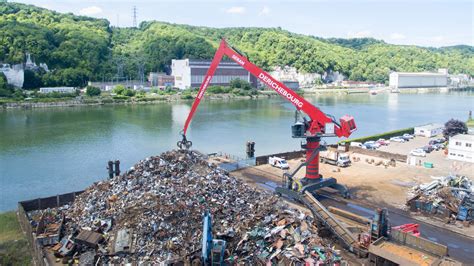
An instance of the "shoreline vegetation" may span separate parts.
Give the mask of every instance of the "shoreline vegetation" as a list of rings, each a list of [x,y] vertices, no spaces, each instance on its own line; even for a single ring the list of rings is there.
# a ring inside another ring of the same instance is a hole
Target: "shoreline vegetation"
[[[162,91],[159,93],[143,93],[129,96],[118,94],[105,93],[99,96],[89,96],[85,93],[80,96],[34,98],[30,99],[0,98],[0,110],[13,109],[25,109],[40,108],[63,107],[89,106],[112,105],[117,105],[154,104],[166,102],[184,102],[194,100],[197,94],[197,89],[180,92],[174,91]],[[244,100],[279,97],[278,92],[265,90],[261,91],[254,90],[246,91],[242,90],[234,91],[213,92],[212,87],[209,87],[203,98],[206,100]],[[374,91],[378,93],[391,93],[389,88],[384,87],[373,90],[366,88],[339,88],[323,89],[301,90],[295,91],[300,95],[337,94],[362,94]],[[406,89],[400,90],[400,93],[414,93],[439,92],[465,90],[471,90],[474,88],[420,88],[418,89]]]
[[[28,241],[22,231],[16,215],[16,211],[7,211],[5,212],[0,212],[0,265],[30,265],[32,260],[31,254],[30,253]]]

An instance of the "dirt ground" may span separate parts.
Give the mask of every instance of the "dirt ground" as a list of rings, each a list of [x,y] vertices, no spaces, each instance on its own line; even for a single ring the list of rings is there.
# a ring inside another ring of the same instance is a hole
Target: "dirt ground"
[[[424,183],[431,182],[433,177],[445,176],[451,173],[465,175],[473,180],[474,176],[474,164],[468,163],[454,162],[446,158],[443,151],[434,151],[425,158],[420,157],[422,161],[434,162],[434,168],[426,168],[422,166],[412,166],[405,163],[397,162],[395,167],[392,166],[386,167],[382,165],[376,166],[374,163],[370,164],[365,160],[384,161],[379,158],[349,152],[353,164],[345,169],[327,164],[320,164],[320,173],[325,177],[333,177],[337,179],[339,183],[346,185],[349,189],[352,198],[358,201],[372,205],[383,206],[389,206],[401,209],[405,209],[405,205],[407,198],[409,192],[413,186]],[[232,174],[258,186],[269,188],[275,188],[282,180],[282,176],[285,170],[278,169],[266,164],[233,172]],[[418,137],[406,143],[394,143],[384,147],[380,150],[402,154],[408,154],[412,149],[424,146],[428,143],[429,139],[422,137]],[[474,234],[474,227],[468,228],[450,228],[454,231],[470,234]],[[295,169],[301,159],[288,160],[291,169]],[[305,173],[305,168],[302,168],[296,177],[303,177]],[[355,157],[361,158],[356,162],[352,159]],[[421,220],[427,221],[425,217],[420,217]]]

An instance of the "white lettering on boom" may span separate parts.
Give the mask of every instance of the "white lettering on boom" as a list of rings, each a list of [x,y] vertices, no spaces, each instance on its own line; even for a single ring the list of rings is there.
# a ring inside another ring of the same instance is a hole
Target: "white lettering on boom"
[[[262,81],[275,90],[281,95],[286,98],[295,105],[302,109],[303,105],[303,102],[299,101],[300,100],[285,89],[277,84],[276,82],[271,79],[266,75],[264,73],[260,73],[258,76]]]

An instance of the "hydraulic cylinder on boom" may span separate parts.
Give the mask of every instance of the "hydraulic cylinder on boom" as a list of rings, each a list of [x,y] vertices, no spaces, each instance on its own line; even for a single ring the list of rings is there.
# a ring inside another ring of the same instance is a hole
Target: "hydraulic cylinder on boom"
[[[189,149],[192,143],[186,139],[186,135],[188,127],[197,108],[218,66],[224,55],[227,56],[259,79],[262,83],[274,90],[281,96],[295,106],[297,114],[295,117],[295,123],[292,127],[292,138],[301,138],[305,140],[301,146],[305,151],[306,155],[306,161],[298,166],[296,170],[289,174],[284,174],[284,186],[277,188],[277,193],[283,194],[296,199],[298,194],[307,190],[312,191],[324,187],[331,187],[337,189],[345,196],[347,195],[347,190],[344,186],[337,184],[337,180],[333,178],[324,178],[320,175],[319,168],[319,151],[326,149],[321,143],[321,138],[328,137],[348,137],[357,129],[353,117],[348,115],[341,117],[338,122],[333,116],[324,113],[305,99],[289,88],[249,61],[244,55],[234,48],[228,45],[226,41],[223,39],[213,59],[189,113],[182,132],[183,139],[178,142],[178,147]],[[304,166],[306,166],[306,172],[305,177],[299,180],[295,178],[296,173]],[[308,115],[309,119],[302,116],[302,112]]]

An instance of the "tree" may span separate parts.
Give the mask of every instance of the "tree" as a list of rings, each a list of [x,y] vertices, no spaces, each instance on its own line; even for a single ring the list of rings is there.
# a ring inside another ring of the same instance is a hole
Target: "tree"
[[[13,91],[12,86],[8,84],[7,79],[5,76],[1,71],[0,73],[0,97],[9,97],[12,95]]]
[[[42,75],[38,72],[30,70],[25,70],[24,73],[24,79],[23,88],[27,90],[40,88],[43,84],[41,76]]]
[[[452,136],[459,134],[466,134],[468,131],[467,124],[459,120],[451,119],[445,123],[445,127],[443,131],[443,134],[446,139],[447,139]]]
[[[230,87],[232,88],[248,90],[251,90],[252,88],[249,82],[236,78],[238,79],[232,79],[230,82]]]
[[[113,93],[114,93],[118,95],[122,95],[126,88],[122,85],[118,85],[113,89]]]
[[[99,96],[101,94],[101,90],[99,88],[91,86],[87,86],[86,91],[86,93],[87,95],[92,97],[93,96]]]
[[[130,89],[127,89],[123,91],[122,94],[123,96],[127,96],[130,97],[134,96],[136,92],[134,90]]]

